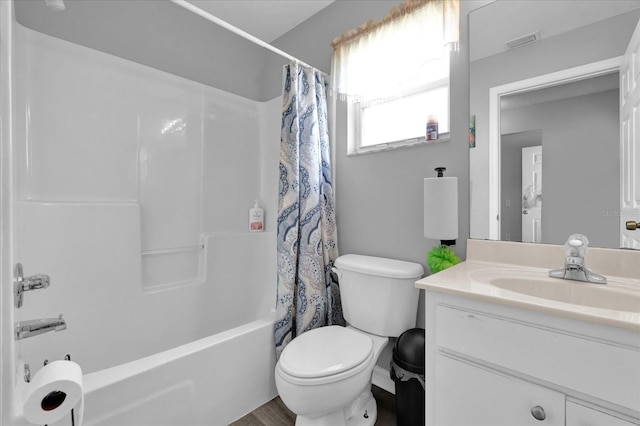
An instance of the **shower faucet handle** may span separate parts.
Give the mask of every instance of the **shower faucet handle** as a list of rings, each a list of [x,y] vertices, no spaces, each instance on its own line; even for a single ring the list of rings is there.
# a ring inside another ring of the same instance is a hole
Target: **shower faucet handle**
[[[48,275],[42,274],[35,274],[35,275],[23,279],[24,284],[23,291],[44,289],[48,287],[50,283],[50,279]]]
[[[26,277],[23,276],[23,268],[21,263],[16,263],[14,270],[14,289],[15,307],[20,308],[23,303],[23,293],[26,291],[46,289],[50,284],[50,276],[43,274],[36,274],[32,276]]]

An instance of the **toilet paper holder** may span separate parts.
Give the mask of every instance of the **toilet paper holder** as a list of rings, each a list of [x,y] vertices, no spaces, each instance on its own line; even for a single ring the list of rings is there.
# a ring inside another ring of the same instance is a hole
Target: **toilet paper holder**
[[[24,368],[24,380],[26,383],[30,383],[31,378],[31,374],[30,367],[28,363],[25,363]],[[68,361],[72,360],[70,354],[66,354],[64,358],[64,360]],[[48,358],[43,361],[43,365],[46,366],[49,362]]]
[[[71,360],[71,356],[67,354],[63,360],[55,360],[51,362],[44,360],[44,366],[32,377],[30,369],[28,364],[24,364],[25,378],[26,385],[21,389],[22,401],[22,415],[29,424],[44,425],[57,424],[64,419],[70,420],[72,426],[76,425],[81,426],[83,417],[84,407],[83,373],[81,367]]]

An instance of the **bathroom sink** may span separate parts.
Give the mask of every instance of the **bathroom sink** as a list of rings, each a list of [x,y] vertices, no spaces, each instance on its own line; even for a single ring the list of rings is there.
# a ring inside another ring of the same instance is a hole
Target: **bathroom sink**
[[[505,290],[543,299],[575,305],[636,313],[640,312],[640,290],[623,282],[610,279],[608,284],[593,284],[584,282],[552,278],[548,277],[544,272],[501,270],[479,270],[472,273],[471,278],[475,280],[495,287],[500,290]]]

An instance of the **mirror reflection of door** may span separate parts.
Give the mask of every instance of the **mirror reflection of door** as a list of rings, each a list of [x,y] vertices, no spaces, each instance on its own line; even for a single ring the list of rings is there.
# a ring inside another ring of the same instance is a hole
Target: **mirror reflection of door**
[[[530,147],[522,148],[522,241],[532,243],[542,243],[542,220],[541,216],[542,210],[541,206],[542,196],[542,145]]]
[[[626,221],[640,221],[640,135],[637,129],[638,112],[640,108],[640,73],[637,64],[640,53],[640,21],[636,28],[626,51],[621,69],[621,85],[620,107],[622,136],[621,141],[621,160],[622,164],[621,179],[621,206],[620,210],[621,246],[627,248],[640,249],[640,231],[627,230],[625,225]]]
[[[595,247],[619,247],[619,218],[614,213],[619,211],[620,197],[620,166],[619,72],[612,72],[565,83],[507,95],[500,98],[500,114],[501,146],[505,141],[505,135],[540,130],[545,139],[536,145],[543,145],[545,190],[544,203],[541,207],[545,220],[540,222],[542,244],[562,244],[567,234],[585,232]],[[509,179],[521,179],[521,169],[513,170],[506,174],[504,156],[500,161],[502,183]],[[501,220],[505,218],[503,206]],[[527,241],[523,234],[520,241]]]
[[[513,133],[502,134],[500,142],[501,170],[501,181],[500,185],[501,201],[500,239],[507,241],[524,241],[522,232],[523,228],[523,194],[524,187],[522,176],[523,162],[522,153],[524,148],[542,145],[542,131],[539,129]]]

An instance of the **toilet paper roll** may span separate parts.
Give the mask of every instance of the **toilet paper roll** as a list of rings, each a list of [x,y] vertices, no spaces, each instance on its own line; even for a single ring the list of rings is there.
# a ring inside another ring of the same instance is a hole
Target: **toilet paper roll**
[[[83,404],[84,400],[83,395],[82,371],[79,365],[72,361],[60,360],[51,362],[38,371],[30,383],[26,384],[23,409],[25,419],[31,423],[41,425],[54,423],[69,415],[72,409],[77,408],[79,412],[74,415],[76,426],[80,425],[82,418]]]

